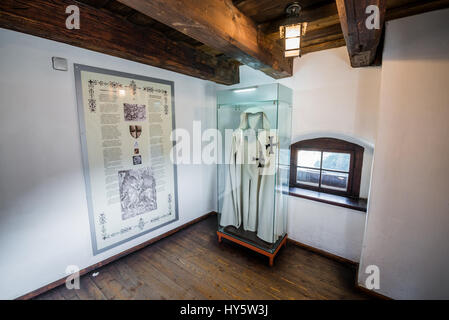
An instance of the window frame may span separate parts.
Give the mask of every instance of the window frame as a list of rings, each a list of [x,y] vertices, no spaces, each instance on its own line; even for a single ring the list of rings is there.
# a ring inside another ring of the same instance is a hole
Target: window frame
[[[299,141],[291,145],[290,176],[290,187],[305,189],[326,193],[339,195],[354,198],[359,198],[364,148],[361,146],[344,140],[333,138],[317,138],[315,139],[311,139]],[[321,187],[321,181],[322,171],[333,171],[322,168],[322,161],[319,169],[320,173],[319,187],[309,185],[305,184],[297,183],[297,168],[302,166],[297,166],[297,155],[299,150],[314,151],[321,152],[321,157],[323,156],[323,152],[344,153],[351,155],[350,160],[348,179],[348,186],[347,191],[336,190],[328,188]]]

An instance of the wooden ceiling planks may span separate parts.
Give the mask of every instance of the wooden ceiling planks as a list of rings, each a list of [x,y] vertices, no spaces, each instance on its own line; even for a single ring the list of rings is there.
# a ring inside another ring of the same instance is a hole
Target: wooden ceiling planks
[[[106,10],[81,3],[77,3],[82,16],[80,30],[66,28],[65,23],[67,16],[65,12],[66,7],[74,2],[70,0],[1,0],[0,5],[0,27],[17,31],[99,52],[181,73],[199,78],[213,81],[224,84],[234,84],[239,82],[239,73],[238,66],[235,62],[218,58],[197,50],[182,42],[173,41],[157,30],[150,30],[146,27],[139,26],[125,19]]]
[[[335,0],[297,0],[302,7],[301,15],[303,20],[308,22],[307,33],[302,39],[301,44],[302,54],[338,47],[346,45]],[[232,55],[227,54],[215,46],[211,46],[179,31],[149,17],[144,15],[116,0],[80,0],[83,2],[98,8],[103,8],[125,17],[129,21],[137,25],[150,27],[159,31],[174,41],[185,44],[222,60],[233,60]],[[295,0],[232,0],[233,5],[241,12],[252,20],[258,25],[259,32],[263,34],[264,42],[269,44],[268,48],[273,47],[282,47],[282,42],[278,36],[279,25],[285,18],[285,8]],[[449,7],[449,0],[386,0],[386,12],[384,18],[387,21],[430,11]],[[370,55],[368,61],[372,61],[372,56],[376,55],[376,61],[379,61],[379,53]],[[239,58],[244,64],[249,62]],[[374,43],[383,40],[381,38]]]
[[[302,7],[301,18],[308,23],[307,32],[302,39],[301,44],[302,54],[338,47],[346,45],[335,0],[297,0]],[[285,18],[285,8],[295,0],[232,0],[234,6],[257,24],[259,29],[266,36],[266,41],[275,42],[278,47],[283,46],[278,34],[279,25]],[[174,41],[183,42],[205,53],[225,60],[230,58],[220,50],[196,40],[149,17],[143,18],[141,13],[115,0],[81,0],[95,6],[104,8],[127,17],[129,21],[142,26],[151,26],[161,32]],[[386,12],[385,17],[386,21],[433,10],[449,7],[449,0],[386,0]],[[378,58],[379,54],[375,54],[376,60]]]
[[[187,36],[182,33],[143,14],[126,5],[114,0],[77,0],[80,2],[109,11],[124,18],[128,21],[139,26],[148,27],[148,31],[156,30],[162,33],[170,39],[177,42],[181,42],[205,53],[223,59],[223,55],[220,51],[215,50],[192,38]],[[233,61],[233,63],[240,64],[236,61]]]
[[[387,8],[385,20],[388,21],[405,17],[418,14],[441,9],[448,8],[449,6],[449,0],[418,0],[420,1],[412,0],[387,0]]]
[[[301,53],[304,54],[327,49],[340,47],[345,45],[344,37],[341,31],[340,22],[335,1],[309,1],[302,4],[308,4],[301,10],[301,21],[308,22],[307,31],[301,40]],[[277,16],[275,20],[268,21],[259,25],[262,30],[267,34],[267,36],[278,41],[281,46],[282,40],[279,39],[279,26],[285,18],[285,10],[284,13]],[[261,20],[265,20],[262,16]]]
[[[342,31],[336,3],[335,1],[312,0],[306,1],[297,0],[302,7],[301,19],[308,23],[306,35],[301,39],[301,53],[306,54],[312,52],[344,46],[346,45]],[[286,6],[295,0],[266,1],[268,0],[233,0],[234,4],[245,14],[251,17],[259,23],[259,27],[266,33],[268,37],[274,40],[279,38],[278,31],[279,25],[285,17],[285,10]],[[412,15],[445,8],[449,7],[449,0],[386,0],[386,6],[385,21],[406,17]],[[374,0],[369,3],[374,4]]]
[[[261,70],[275,77],[282,77],[290,75],[291,60],[282,59],[281,52],[282,42],[279,38],[279,25],[285,18],[285,8],[295,0],[220,0],[226,5],[220,8],[234,13],[227,17],[246,22],[247,27],[228,29],[232,22],[226,23],[216,17],[211,17],[210,25],[219,24],[218,28],[234,30],[220,39],[222,45],[217,45],[217,34],[220,38],[220,30],[208,31],[207,36],[196,34],[194,28],[186,32],[185,27],[174,27],[170,21],[159,21],[150,14],[145,14],[126,4],[126,0],[77,0],[83,12],[89,12],[87,21],[88,33],[84,28],[85,36],[55,29],[55,21],[49,21],[48,16],[62,21],[65,12],[34,11],[30,9],[42,3],[45,10],[50,5],[73,4],[72,0],[1,0],[0,5],[0,27],[7,28],[23,32],[144,63],[225,84],[233,84],[238,82],[238,64],[244,63]],[[338,47],[346,45],[335,0],[298,0],[303,9],[301,15],[303,20],[308,22],[307,32],[301,41],[302,54]],[[449,7],[449,0],[386,0],[385,21]],[[204,7],[197,19],[204,22],[204,16],[210,16],[216,0],[188,1]],[[172,0],[154,0],[161,3],[163,10],[169,10],[183,2]],[[97,28],[103,31],[103,40],[89,35],[96,33]],[[105,25],[112,21],[118,24],[107,31]],[[254,45],[254,37],[262,49],[259,53]],[[363,44],[352,42],[354,49]],[[105,19],[90,20],[98,15]],[[379,52],[376,52],[376,62],[379,61]],[[371,61],[374,54],[370,53],[368,61]],[[347,2],[351,0],[336,0]],[[34,12],[31,17],[28,12]],[[252,44],[253,48],[248,51]]]
[[[96,8],[101,8],[108,4],[112,0],[82,0],[84,1],[79,1],[91,6],[92,6]]]
[[[296,1],[292,0],[279,0],[275,1],[271,0],[234,0],[233,2],[236,7],[246,15],[254,21],[259,24],[269,22],[280,18],[285,17],[285,10],[288,5]],[[325,5],[330,4],[334,2],[333,0],[296,0],[301,6],[303,10],[308,10],[312,8],[317,9]]]
[[[281,47],[277,43],[266,38],[264,34],[260,32],[253,20],[244,15],[234,6],[230,0],[210,0],[206,1],[190,0],[153,0],[149,1],[141,0],[119,0],[119,1],[148,16],[183,33],[196,40],[223,53],[227,56],[252,67],[278,79],[292,75],[292,61],[285,58]]]

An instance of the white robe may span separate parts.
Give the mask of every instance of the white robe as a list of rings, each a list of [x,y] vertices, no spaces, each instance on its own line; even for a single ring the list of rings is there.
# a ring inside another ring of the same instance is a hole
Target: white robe
[[[275,167],[277,136],[274,132],[270,131],[270,125],[264,112],[259,112],[254,114],[243,112],[241,116],[241,125],[233,132],[229,165],[227,167],[225,183],[225,191],[221,213],[220,226],[231,226],[238,228],[242,225],[244,230],[256,232],[258,237],[267,242],[274,243],[280,234],[275,225]],[[249,123],[248,118],[257,117],[262,121],[262,129],[253,129]]]

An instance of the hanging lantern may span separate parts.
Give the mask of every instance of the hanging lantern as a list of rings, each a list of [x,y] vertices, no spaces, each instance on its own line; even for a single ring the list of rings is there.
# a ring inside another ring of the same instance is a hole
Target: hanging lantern
[[[301,37],[305,34],[307,23],[299,22],[299,14],[302,7],[296,2],[289,5],[286,9],[287,14],[287,18],[283,24],[279,27],[280,34],[280,38],[284,39],[285,53],[285,57],[293,57],[300,56],[300,41]]]

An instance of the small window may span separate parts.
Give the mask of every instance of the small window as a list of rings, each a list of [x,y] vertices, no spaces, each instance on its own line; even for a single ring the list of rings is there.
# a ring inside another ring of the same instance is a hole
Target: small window
[[[343,140],[328,138],[313,139],[301,141],[292,145],[291,156],[291,163],[290,186],[347,196],[355,198],[359,197],[362,162],[363,158],[363,147]]]

